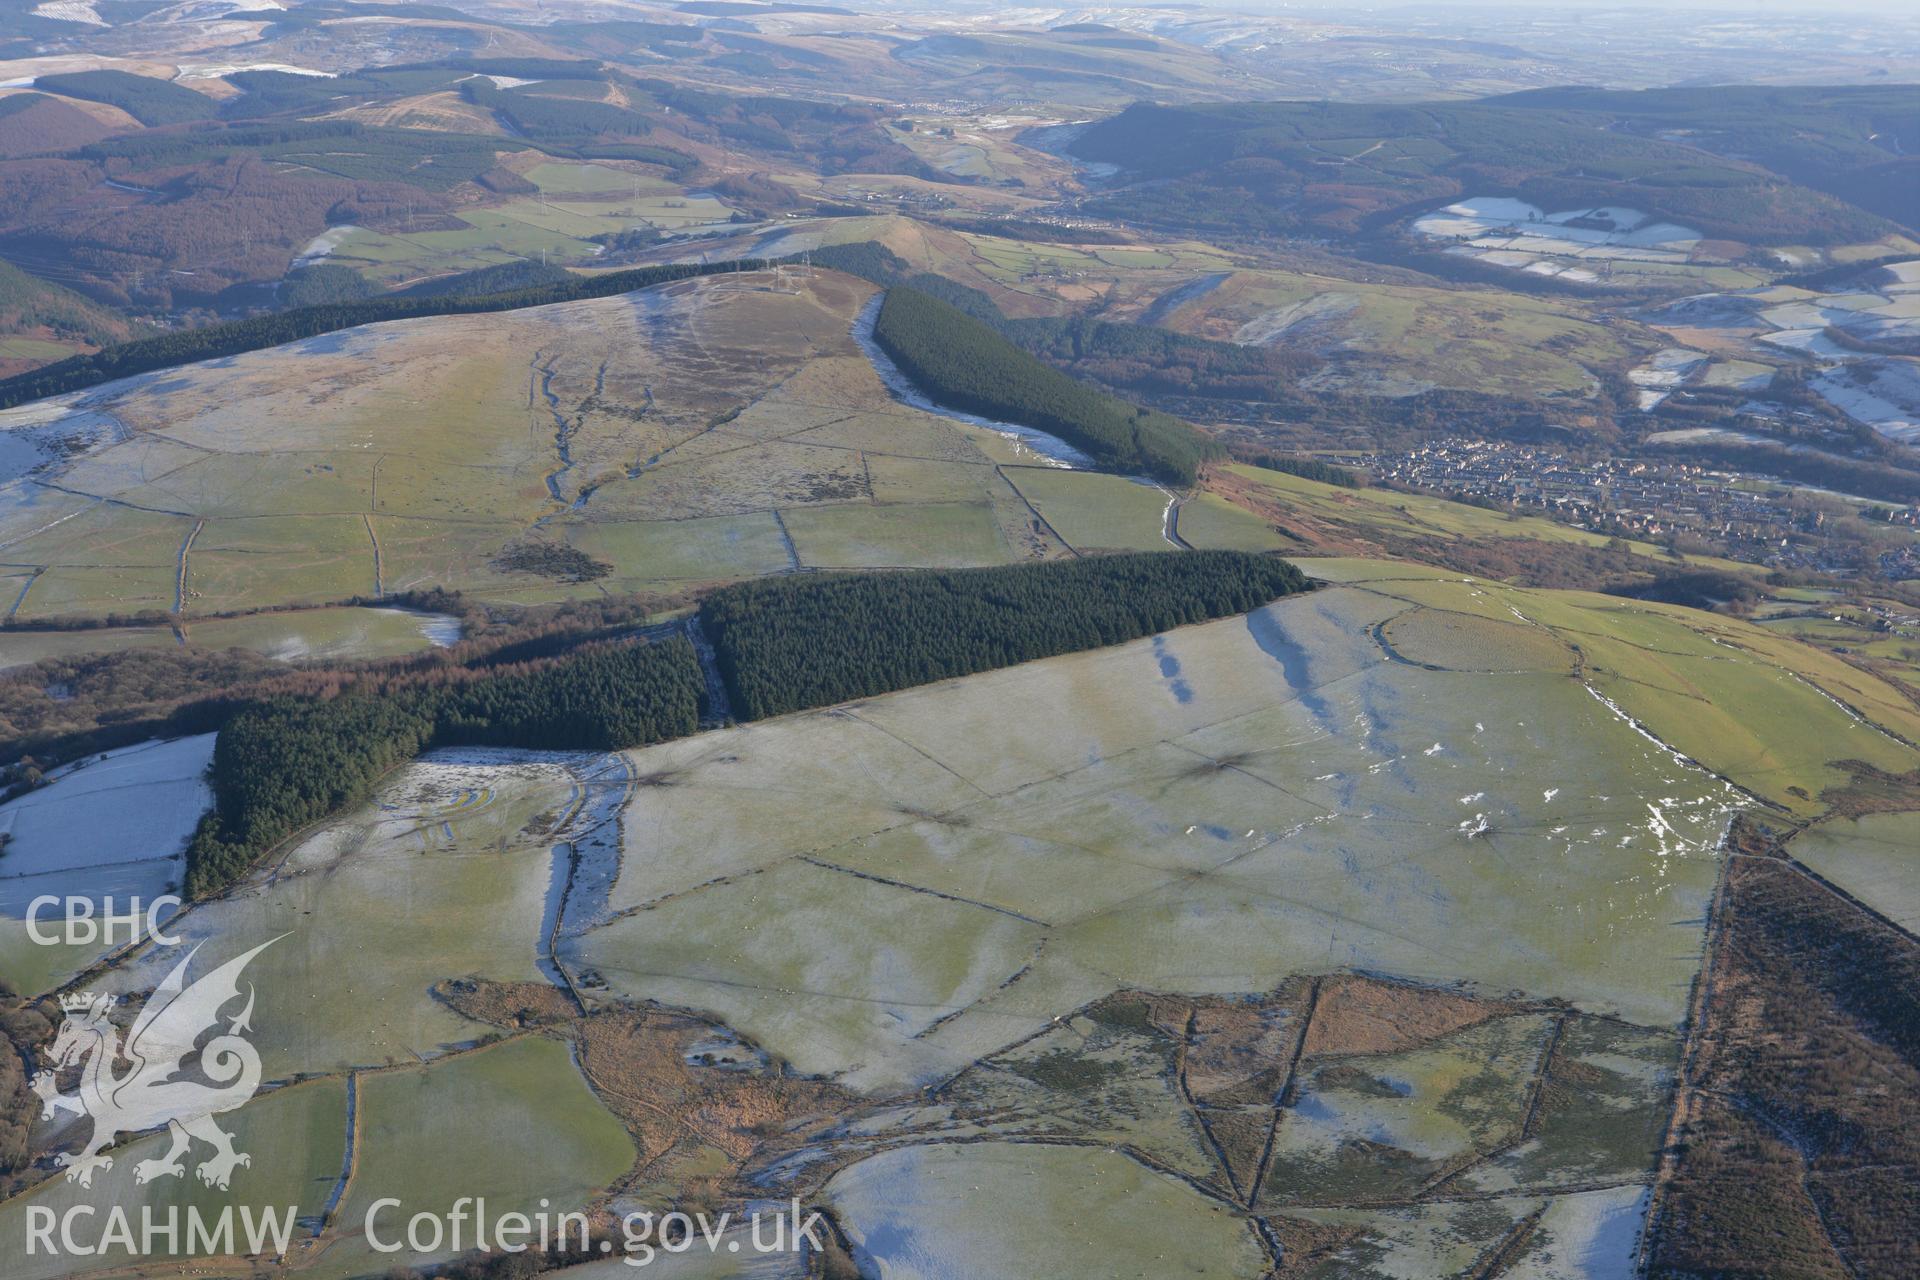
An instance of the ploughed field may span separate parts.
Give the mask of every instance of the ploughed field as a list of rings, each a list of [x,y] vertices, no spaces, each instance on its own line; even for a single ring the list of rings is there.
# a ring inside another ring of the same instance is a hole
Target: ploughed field
[[[305,1219],[288,1264],[310,1275],[354,1275],[436,1256],[374,1255],[363,1233],[366,1206],[390,1194],[432,1211],[484,1190],[495,1211],[801,1201],[832,1213],[837,1244],[862,1265],[905,1276],[1266,1275],[1277,1264],[1340,1277],[1452,1274],[1495,1260],[1530,1276],[1626,1276],[1651,1195],[1730,824],[1755,818],[1791,830],[1823,874],[1902,919],[1897,838],[1852,795],[1920,766],[1920,719],[1875,681],[1754,625],[1583,593],[1524,590],[1387,561],[1312,562],[1330,586],[1239,615],[1139,640],[606,756],[472,750],[430,753],[173,927],[221,959],[276,938],[253,963],[253,1034],[269,1086],[227,1124],[258,1157],[223,1197],[192,1182],[133,1180],[144,1137],[101,1176],[118,1204],[297,1202]],[[16,1257],[28,1209],[80,1194],[57,1176],[0,1203],[0,1246]],[[96,987],[134,996],[159,983],[175,956],[156,949],[95,977]],[[690,1275],[799,1275],[750,1255],[676,1260]],[[136,779],[149,788],[198,786],[192,769],[153,766]],[[1734,695],[1757,708],[1734,734],[1712,709]],[[77,1274],[87,1260],[40,1258],[25,1275]],[[6,979],[31,991],[59,981],[9,963]],[[50,1149],[74,1135],[66,1118],[32,1131]]]

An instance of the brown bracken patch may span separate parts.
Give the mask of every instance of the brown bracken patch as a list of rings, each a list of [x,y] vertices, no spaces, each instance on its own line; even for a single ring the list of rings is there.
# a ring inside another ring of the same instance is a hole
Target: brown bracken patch
[[[1313,1021],[1308,1031],[1303,1053],[1308,1057],[1328,1054],[1393,1053],[1414,1049],[1432,1040],[1513,1010],[1508,1005],[1446,990],[1387,982],[1357,975],[1336,975],[1323,981]]]
[[[1650,1277],[1908,1277],[1920,1270],[1920,1033],[1920,943],[1820,885],[1783,859],[1735,858],[1727,865],[1723,925],[1715,942],[1714,974],[1681,1100],[1677,1162],[1656,1199],[1647,1273]]]
[[[1844,786],[1824,788],[1820,797],[1833,816],[1849,818],[1878,813],[1920,811],[1920,769],[1901,774],[1887,773],[1864,761],[1850,759],[1834,762],[1834,766],[1849,773],[1849,780]]]

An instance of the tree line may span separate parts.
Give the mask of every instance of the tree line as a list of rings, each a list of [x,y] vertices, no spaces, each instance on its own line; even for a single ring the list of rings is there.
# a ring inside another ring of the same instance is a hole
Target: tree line
[[[476,77],[462,82],[461,91],[466,100],[506,119],[522,137],[545,139],[576,139],[610,135],[644,135],[654,127],[649,117],[627,108],[600,101],[553,97],[521,89],[500,90],[490,79]]]
[[[1848,458],[1769,442],[1715,439],[1678,444],[1646,446],[1650,455],[1708,466],[1718,466],[1776,477],[1789,482],[1828,488],[1861,497],[1903,504],[1920,502],[1920,471],[1899,466],[1893,458],[1867,459]]]
[[[115,345],[90,354],[76,356],[0,381],[0,409],[152,370],[244,353],[369,323],[432,316],[497,312],[614,295],[692,277],[764,267],[762,260],[737,260],[721,262],[651,266],[489,295],[393,296],[295,309]]]
[[[531,750],[621,751],[697,731],[707,685],[693,647],[684,634],[635,643],[636,608],[607,602],[532,610],[524,621],[502,625],[451,597],[412,602],[462,611],[482,634],[448,649],[349,667],[276,673],[254,654],[165,650],[65,659],[27,669],[27,679],[0,681],[23,716],[45,680],[68,677],[91,713],[17,725],[45,758],[21,756],[9,768],[10,780],[27,789],[50,762],[156,735],[218,731],[211,776],[215,802],[188,846],[186,888],[194,897],[217,893],[246,872],[268,849],[328,814],[364,801],[382,776],[433,747],[482,745]],[[1238,552],[1206,551],[1180,554],[1136,554],[970,570],[798,576],[741,583],[711,594],[700,609],[738,717],[755,719],[1105,645],[1255,608],[1309,585],[1296,568],[1279,559]]]
[[[1263,451],[1248,451],[1236,455],[1237,460],[1253,466],[1335,486],[1352,489],[1364,487],[1361,473],[1348,468],[1315,459]]]
[[[186,890],[195,898],[218,892],[247,871],[263,852],[311,822],[366,799],[383,774],[436,746],[481,745],[543,750],[621,750],[692,733],[697,727],[704,682],[694,650],[684,635],[657,642],[600,644],[547,662],[456,673],[448,678],[354,683],[333,698],[279,697],[245,706],[221,726],[210,769],[215,806],[202,820],[187,848]]]
[[[1199,464],[1219,450],[1190,425],[1167,414],[1139,408],[1055,370],[1013,344],[991,326],[909,285],[889,288],[875,325],[874,338],[910,378],[941,403],[960,410],[1040,428],[1087,452],[1104,466],[1123,472],[1142,472],[1180,485],[1193,483]]]
[[[1199,551],[1181,554],[1143,553],[966,570],[769,578],[728,586],[706,597],[700,614],[737,716],[754,719],[845,701],[1065,653],[1117,644],[1164,630],[1246,611],[1307,588],[1305,576],[1283,560],[1243,552]]]
[[[110,69],[41,75],[34,82],[34,87],[67,97],[98,102],[120,108],[146,126],[164,126],[206,119],[217,112],[217,104],[212,98],[166,80]]]

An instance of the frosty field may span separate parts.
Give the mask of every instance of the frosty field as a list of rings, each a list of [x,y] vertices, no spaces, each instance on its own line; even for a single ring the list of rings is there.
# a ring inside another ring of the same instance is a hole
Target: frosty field
[[[1735,813],[1814,813],[1848,757],[1914,768],[1895,698],[1868,676],[1758,627],[1715,616],[1573,592],[1525,590],[1387,561],[1310,561],[1331,586],[1254,612],[1133,642],[607,756],[439,752],[393,774],[370,805],[323,824],[223,898],[191,907],[175,927],[212,956],[276,938],[249,971],[262,995],[252,1020],[270,1088],[239,1113],[245,1134],[299,1097],[315,1105],[269,1149],[314,1170],[302,1204],[320,1203],[290,1266],[326,1278],[365,1271],[364,1209],[383,1194],[451,1204],[502,1143],[539,1157],[497,1170],[490,1197],[614,1209],[664,1195],[739,1205],[797,1195],[830,1210],[854,1262],[904,1276],[951,1276],[956,1255],[1007,1273],[1038,1257],[1059,1276],[1157,1275],[1169,1239],[1196,1274],[1257,1277],[1292,1250],[1317,1250],[1326,1275],[1384,1278],[1459,1269],[1527,1226],[1511,1271],[1544,1279],[1621,1275],[1644,1213],[1726,832]],[[1801,838],[1798,856],[1889,912],[1905,911],[1884,831],[1827,820]],[[1759,681],[1792,721],[1753,720],[1746,739],[1707,718],[1636,705],[1638,688],[1682,680],[1712,701]],[[136,997],[172,958],[157,947],[97,980]],[[780,1264],[686,1260],[685,1275],[783,1275]],[[57,1180],[0,1206],[0,1233],[63,1187]]]
[[[182,853],[193,829],[213,799],[203,777],[213,750],[214,734],[151,743],[106,753],[56,770],[47,785],[0,806],[0,833],[5,833],[4,856],[0,856],[0,982],[19,992],[43,992],[113,946],[37,943],[29,932],[27,916],[35,898],[87,899],[98,913],[126,914],[138,900],[142,912],[158,896],[178,891],[183,875]],[[49,912],[43,906],[40,932],[60,932],[63,905]],[[129,941],[127,926],[122,924],[114,947]]]
[[[433,585],[511,601],[549,600],[596,589],[502,560],[509,547],[571,546],[605,567],[608,588],[658,591],[792,568],[990,563],[1064,553],[1059,536],[1036,530],[1031,510],[999,463],[1015,460],[1001,436],[895,398],[851,332],[874,289],[851,276],[795,272],[712,276],[600,300],[497,313],[373,325],[124,381],[35,407],[48,430],[89,443],[49,462],[36,453],[0,491],[0,544],[17,579],[7,616],[21,620],[148,611],[182,614],[190,643],[234,644],[290,655],[393,653],[413,639],[373,614],[364,639],[299,613],[268,619],[194,619],[287,605],[321,605]],[[1068,507],[1104,493],[1109,476],[1050,477],[1055,501]],[[19,637],[20,660],[86,641]],[[1134,535],[1075,525],[1091,546]],[[103,648],[156,640],[140,632],[98,637]]]

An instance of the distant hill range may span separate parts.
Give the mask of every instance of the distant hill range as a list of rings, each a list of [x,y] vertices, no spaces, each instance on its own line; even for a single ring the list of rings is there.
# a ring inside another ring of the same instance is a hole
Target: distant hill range
[[[1285,102],[1132,107],[1089,127],[1071,145],[1080,158],[1117,165],[1133,183],[1093,200],[1093,211],[1151,225],[1214,234],[1273,235],[1353,234],[1449,199],[1480,194],[1512,195],[1545,208],[1627,205],[1696,227],[1712,238],[1761,245],[1835,245],[1873,240],[1920,220],[1920,157],[1902,154],[1898,135],[1920,136],[1920,85],[1857,89],[1724,88],[1627,93],[1574,89],[1538,91],[1479,101],[1398,105]]]

